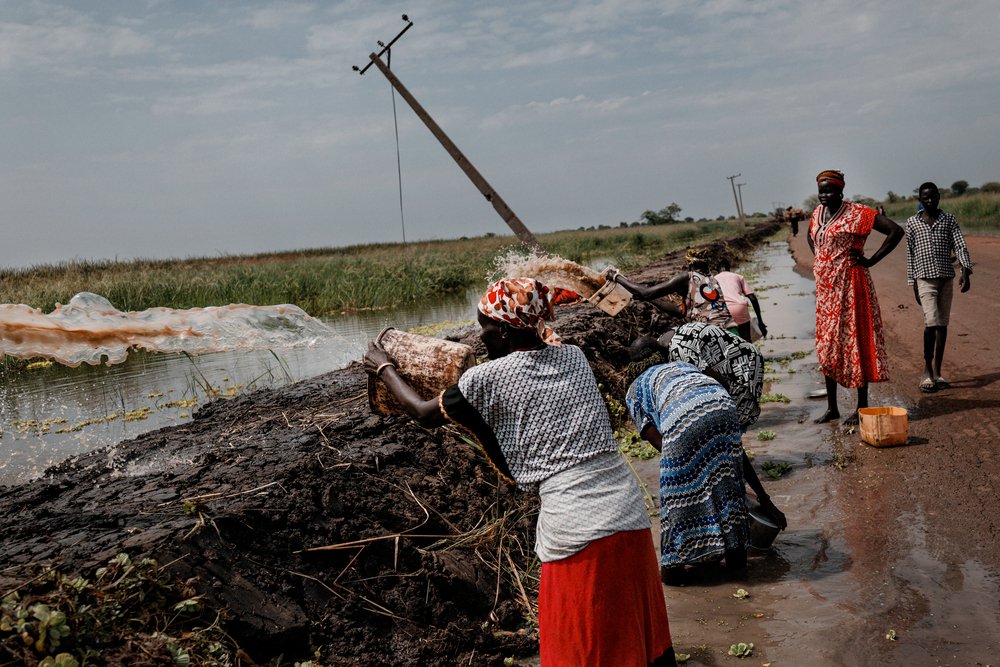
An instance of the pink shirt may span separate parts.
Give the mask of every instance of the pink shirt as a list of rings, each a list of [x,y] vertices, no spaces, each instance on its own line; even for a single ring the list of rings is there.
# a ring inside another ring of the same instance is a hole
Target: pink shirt
[[[731,315],[736,324],[745,324],[751,320],[746,296],[754,292],[742,275],[732,272],[726,271],[718,273],[714,276],[721,288]]]

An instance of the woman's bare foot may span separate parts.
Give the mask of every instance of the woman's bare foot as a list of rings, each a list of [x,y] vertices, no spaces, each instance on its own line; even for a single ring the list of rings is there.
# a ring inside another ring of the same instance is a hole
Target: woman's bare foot
[[[854,413],[843,420],[842,424],[847,426],[858,425],[859,423],[859,415],[856,410]]]
[[[839,411],[834,409],[828,409],[822,416],[814,420],[814,423],[820,424],[821,423],[826,423],[840,418]]]

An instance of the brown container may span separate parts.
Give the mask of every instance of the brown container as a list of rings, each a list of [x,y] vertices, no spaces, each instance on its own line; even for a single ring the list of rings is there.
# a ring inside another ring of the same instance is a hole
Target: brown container
[[[609,315],[614,316],[618,314],[631,301],[632,295],[628,290],[614,281],[607,281],[601,288],[587,299],[591,303]]]
[[[456,383],[463,372],[477,363],[471,347],[463,344],[404,332],[390,327],[383,330],[376,339],[394,361],[398,372],[423,399],[429,400],[448,387]],[[368,390],[369,404],[372,411],[379,414],[404,413],[402,407],[391,395],[383,382],[368,375]]]
[[[865,443],[877,447],[900,445],[904,444],[908,438],[908,424],[907,411],[900,407],[871,407],[858,409],[861,438]]]

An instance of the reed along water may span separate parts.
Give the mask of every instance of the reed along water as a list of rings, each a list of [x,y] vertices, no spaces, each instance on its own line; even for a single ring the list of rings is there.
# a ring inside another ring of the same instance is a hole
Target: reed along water
[[[476,306],[487,281],[504,276],[535,276],[550,286],[571,290],[587,298],[605,282],[596,270],[558,257],[513,254],[497,258],[493,275],[465,293],[427,303],[417,303],[382,311],[364,311],[319,321],[293,305],[263,306],[236,305],[181,310],[154,308],[137,312],[120,312],[106,298],[83,292],[48,314],[25,305],[0,304],[0,355],[36,360],[28,365],[0,364],[0,484],[27,482],[41,475],[44,469],[69,457],[124,440],[156,428],[184,423],[207,401],[292,382],[343,367],[360,358],[369,343],[386,325],[406,330],[442,322],[474,322]]]

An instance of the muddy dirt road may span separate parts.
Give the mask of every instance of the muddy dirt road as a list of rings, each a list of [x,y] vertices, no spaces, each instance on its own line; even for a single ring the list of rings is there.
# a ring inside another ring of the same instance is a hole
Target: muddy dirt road
[[[814,300],[810,253],[803,234],[774,241],[756,254],[758,265],[741,266],[758,292],[770,333],[762,347],[767,363],[768,393],[790,401],[764,403],[760,421],[743,437],[771,497],[786,514],[789,524],[768,554],[751,556],[747,577],[730,580],[720,566],[685,587],[664,586],[676,649],[690,655],[689,666],[737,664],[727,651],[735,642],[754,643],[754,652],[747,664],[796,665],[1000,665],[1000,535],[995,505],[1000,486],[1000,411],[1000,358],[981,334],[996,329],[997,311],[988,309],[1000,257],[1000,239],[977,237],[968,239],[976,266],[971,292],[956,295],[944,372],[954,388],[929,395],[918,392],[922,369],[922,318],[905,283],[905,249],[903,245],[873,270],[890,350],[891,382],[871,386],[871,405],[900,405],[910,412],[910,445],[878,449],[861,444],[857,431],[836,423],[820,425],[812,423],[825,409],[825,399],[809,399],[808,394],[823,387],[813,350]],[[767,478],[759,467],[766,461],[789,463],[792,469],[778,480]],[[641,477],[655,493],[657,474],[655,460],[637,465]],[[854,405],[854,393],[841,389],[839,396],[843,415]],[[760,440],[761,431],[775,434],[772,440]],[[733,597],[741,587],[749,597]]]
[[[872,386],[872,405],[902,405],[910,411],[910,446],[880,449],[850,444],[855,437],[836,424],[824,428],[853,458],[839,481],[852,574],[863,594],[853,612],[858,622],[843,633],[843,664],[944,665],[1000,665],[1000,515],[995,511],[1000,484],[1000,359],[995,342],[1000,316],[995,306],[1000,260],[1000,237],[969,237],[969,244],[975,265],[971,291],[955,295],[943,370],[953,388],[928,395],[917,390],[923,370],[921,313],[905,280],[905,248],[902,244],[873,270],[889,349],[891,382]],[[801,268],[807,272],[812,260],[802,232],[790,244]],[[883,630],[893,628],[899,634],[896,642],[885,641]],[[841,406],[854,399],[841,390]],[[881,242],[879,237],[871,242],[869,252]]]

